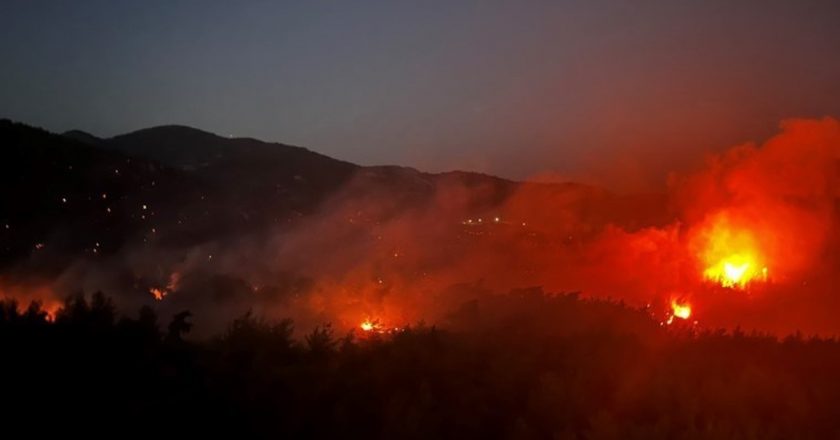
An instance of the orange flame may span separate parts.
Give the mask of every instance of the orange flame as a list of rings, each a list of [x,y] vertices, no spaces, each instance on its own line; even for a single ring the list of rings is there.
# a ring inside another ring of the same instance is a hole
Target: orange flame
[[[703,276],[706,280],[718,283],[723,287],[730,288],[745,289],[749,283],[767,280],[768,270],[764,262],[760,246],[754,233],[747,228],[737,228],[732,226],[727,218],[719,216],[703,235],[704,243],[700,258],[705,267],[703,271]]]
[[[160,301],[164,299],[168,294],[178,290],[179,285],[181,276],[178,271],[172,273],[167,284],[164,288],[159,288],[155,287],[149,288],[149,293],[153,296],[155,300]]]
[[[366,334],[393,334],[399,332],[404,329],[400,327],[387,327],[380,322],[379,319],[366,319],[359,324],[359,328]]]
[[[666,324],[670,325],[674,322],[675,318],[686,320],[691,317],[692,313],[692,309],[690,304],[686,302],[681,302],[675,299],[671,300],[671,313],[668,317]]]
[[[685,303],[681,304],[676,300],[672,300],[671,304],[673,316],[682,319],[687,319],[691,316],[692,312],[690,304]]]
[[[149,290],[150,294],[154,297],[155,300],[160,301],[164,299],[167,295],[169,293],[165,290],[157,288],[150,288]]]

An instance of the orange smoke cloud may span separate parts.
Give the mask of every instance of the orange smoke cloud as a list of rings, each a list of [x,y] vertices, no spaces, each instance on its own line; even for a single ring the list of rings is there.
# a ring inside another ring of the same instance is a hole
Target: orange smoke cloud
[[[783,295],[802,295],[800,281],[827,268],[837,252],[829,247],[831,229],[837,223],[838,169],[840,123],[830,118],[819,120],[789,120],[781,123],[781,132],[761,145],[746,144],[709,157],[706,166],[693,174],[671,177],[669,204],[654,196],[617,196],[595,188],[577,185],[522,184],[499,204],[483,203],[492,198],[492,187],[469,188],[461,184],[436,184],[434,195],[428,202],[382,216],[382,201],[371,195],[342,199],[325,219],[320,232],[300,235],[333,244],[338,230],[346,248],[311,272],[319,287],[305,305],[352,326],[358,326],[358,316],[387,316],[403,322],[439,318],[456,300],[441,294],[451,285],[477,282],[494,292],[540,284],[550,291],[581,291],[586,295],[619,299],[638,305],[660,303],[674,316],[687,315],[712,325],[748,325],[775,329],[786,320],[770,319],[770,313]],[[674,291],[687,292],[692,302],[702,306],[703,314],[691,314],[690,308],[673,309],[668,296]],[[761,298],[749,294],[722,300],[720,288],[735,292],[755,288],[768,292]],[[371,214],[376,226],[372,228],[346,220],[358,218],[361,213]],[[351,238],[355,227],[371,235],[363,247]],[[753,316],[762,309],[766,316]]]
[[[691,176],[679,183],[686,220],[699,224],[698,235],[706,232],[722,219],[735,227],[743,227],[752,231],[768,260],[767,265],[779,276],[788,276],[812,267],[812,262],[824,246],[835,215],[835,206],[838,195],[838,159],[840,155],[840,124],[834,119],[827,118],[820,120],[787,120],[781,124],[782,132],[760,146],[749,144],[734,148],[723,154],[711,157],[705,172]]]
[[[127,258],[143,301],[153,301],[147,287],[162,285],[165,274],[174,274],[165,287],[158,287],[159,308],[192,309],[199,318],[220,309],[213,319],[223,320],[235,311],[251,309],[271,317],[292,317],[304,329],[327,321],[345,329],[359,329],[360,322],[377,320],[391,328],[420,321],[438,322],[459,305],[478,296],[538,285],[551,292],[579,291],[588,296],[617,298],[635,306],[654,305],[657,317],[686,315],[706,326],[744,326],[776,331],[805,330],[840,332],[831,312],[840,309],[840,299],[833,290],[838,281],[838,208],[840,161],[840,123],[828,119],[783,121],[780,133],[760,145],[747,144],[710,156],[704,167],[691,174],[671,177],[668,195],[617,195],[586,185],[530,183],[518,184],[466,174],[431,175],[388,167],[365,169],[311,214],[286,227],[234,243],[212,244],[162,256],[144,248]],[[115,291],[86,278],[86,291]],[[220,287],[195,281],[201,277],[224,280]],[[680,292],[678,305],[691,309],[674,309],[673,292]]]

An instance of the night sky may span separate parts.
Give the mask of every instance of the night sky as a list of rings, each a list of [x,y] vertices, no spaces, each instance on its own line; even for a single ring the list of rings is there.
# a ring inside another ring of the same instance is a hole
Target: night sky
[[[840,1],[577,2],[453,1],[220,2],[200,1],[0,1],[0,6],[0,116],[58,131],[82,129],[104,137],[160,124],[185,124],[224,135],[245,136],[306,146],[325,154],[363,164],[402,164],[432,171],[467,169],[520,179],[578,179],[625,190],[661,187],[668,171],[686,167],[707,152],[771,134],[783,117],[840,115]]]

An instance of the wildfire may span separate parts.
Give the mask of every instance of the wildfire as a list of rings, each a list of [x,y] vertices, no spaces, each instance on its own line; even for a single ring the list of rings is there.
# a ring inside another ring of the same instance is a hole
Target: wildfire
[[[669,326],[673,323],[675,318],[686,320],[691,317],[692,313],[691,305],[687,303],[679,301],[675,299],[671,301],[671,313],[668,318],[666,322]]]
[[[46,314],[46,320],[49,322],[54,322],[56,317],[57,312],[58,312],[62,305],[60,301],[54,300],[48,300],[42,303],[42,309]]]
[[[164,299],[167,295],[169,293],[165,290],[157,288],[150,288],[149,290],[150,294],[154,297],[155,300],[160,301]]]
[[[359,324],[359,328],[363,331],[363,334],[382,334],[382,335],[398,333],[404,330],[404,328],[398,327],[391,327],[383,325],[378,319],[366,319]]]
[[[762,267],[757,263],[756,258],[749,254],[734,254],[718,262],[704,271],[705,278],[711,281],[720,283],[723,287],[744,289],[750,283],[754,281],[766,281],[768,272],[766,267]]]
[[[153,297],[156,301],[162,301],[168,294],[178,290],[179,285],[181,276],[179,272],[176,271],[171,274],[169,280],[167,284],[164,288],[160,288],[156,287],[149,288],[149,292]]]
[[[680,304],[677,300],[672,300],[671,304],[673,317],[674,316],[681,319],[688,319],[691,315],[691,306],[688,304]]]
[[[735,228],[731,226],[729,220],[724,217],[719,217],[704,236],[705,245],[700,257],[705,266],[703,273],[705,279],[719,284],[724,287],[729,288],[745,289],[748,284],[758,281],[767,281],[768,269],[763,263],[760,246],[753,232],[746,228]]]
[[[360,328],[365,332],[380,331],[382,327],[381,326],[378,321],[379,320],[369,320],[369,319],[364,321],[360,324]]]

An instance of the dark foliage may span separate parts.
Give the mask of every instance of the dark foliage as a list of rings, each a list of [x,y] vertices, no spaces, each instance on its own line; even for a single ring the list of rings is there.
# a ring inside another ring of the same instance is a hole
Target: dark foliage
[[[534,289],[489,298],[463,306],[443,330],[421,325],[386,334],[337,336],[329,325],[297,338],[290,321],[268,322],[249,313],[232,322],[225,334],[206,342],[189,341],[189,312],[177,314],[164,334],[152,309],[141,309],[137,318],[117,318],[112,304],[104,295],[70,297],[52,322],[36,303],[25,310],[11,300],[0,303],[4,417],[25,432],[45,434],[52,430],[69,439],[75,434],[219,436],[229,434],[239,438],[388,438],[747,439],[838,438],[840,421],[834,416],[840,395],[836,372],[840,370],[840,344],[834,340],[792,336],[783,340],[740,332],[695,332],[691,327],[663,328],[643,311],[628,309],[619,304],[581,300],[572,295],[546,295]]]

